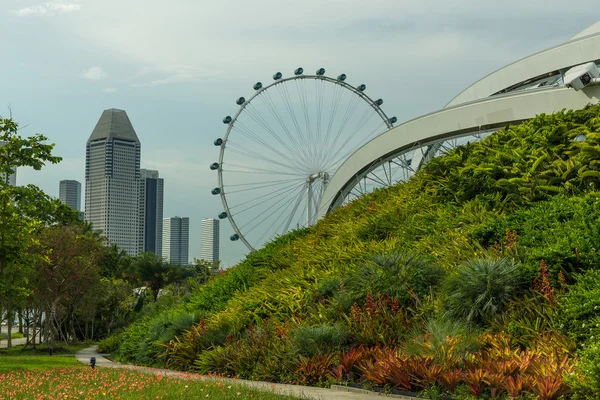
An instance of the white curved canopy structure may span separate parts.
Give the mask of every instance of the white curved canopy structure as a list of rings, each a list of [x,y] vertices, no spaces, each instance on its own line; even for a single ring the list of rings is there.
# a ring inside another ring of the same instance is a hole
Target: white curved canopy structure
[[[541,113],[551,114],[564,109],[578,109],[600,100],[600,86],[590,86],[578,92],[562,85],[563,75],[570,67],[592,61],[598,63],[600,59],[600,23],[596,23],[562,44],[537,53],[502,68],[471,85],[453,99],[442,109],[403,123],[373,139],[354,153],[340,166],[327,186],[320,204],[318,214],[322,217],[342,204],[352,189],[374,169],[412,148],[427,146],[435,149],[435,144],[446,138],[489,131],[530,119]]]

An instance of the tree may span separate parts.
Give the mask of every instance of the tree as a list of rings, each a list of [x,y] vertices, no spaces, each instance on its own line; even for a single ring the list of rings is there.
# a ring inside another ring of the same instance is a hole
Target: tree
[[[39,276],[36,294],[46,311],[46,327],[51,335],[52,343],[59,337],[67,341],[68,336],[75,337],[75,327],[74,316],[77,305],[83,303],[86,293],[94,292],[100,284],[99,261],[102,256],[102,243],[90,234],[85,235],[81,226],[76,224],[65,226],[53,226],[43,229],[39,237],[42,252],[47,252],[47,257],[37,267],[37,272]]]
[[[168,284],[177,280],[179,275],[176,268],[172,266],[163,259],[153,253],[141,253],[134,261],[134,267],[137,275],[141,282],[147,286],[152,292],[154,300],[156,301],[160,290]]]
[[[193,264],[195,272],[195,276],[199,283],[204,284],[213,277],[219,272],[220,261],[218,260],[213,262],[194,258]]]
[[[73,221],[77,219],[76,213],[56,200],[53,200],[34,185],[19,187],[8,185],[8,177],[19,167],[30,167],[38,171],[47,163],[56,164],[62,159],[51,154],[54,144],[46,144],[47,137],[38,134],[25,139],[18,136],[18,124],[11,119],[0,117],[0,187],[0,315],[5,309],[8,315],[12,315],[16,308],[22,306],[31,292],[28,282],[34,266],[43,257],[38,253],[28,251],[36,244],[35,233],[44,225]],[[9,334],[8,346],[11,346],[10,333],[13,318],[9,318],[8,324]]]

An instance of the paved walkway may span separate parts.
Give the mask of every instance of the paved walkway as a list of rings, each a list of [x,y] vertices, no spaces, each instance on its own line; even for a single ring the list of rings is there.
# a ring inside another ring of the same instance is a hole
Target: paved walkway
[[[12,346],[22,345],[26,344],[27,340],[27,338],[13,338],[11,342]],[[8,344],[8,340],[7,339],[3,339],[1,340],[0,341],[0,348],[6,348]]]
[[[395,395],[384,396],[377,393],[364,390],[343,387],[334,385],[331,389],[293,385],[251,381],[237,379],[221,378],[217,378],[203,375],[186,373],[170,370],[142,367],[114,362],[105,358],[97,352],[97,346],[93,346],[75,353],[77,360],[84,364],[89,365],[91,356],[96,358],[96,366],[100,367],[121,368],[136,370],[146,373],[160,374],[160,375],[185,379],[208,380],[220,380],[232,383],[245,385],[254,388],[268,390],[278,393],[299,396],[304,399],[325,400],[382,400],[383,397],[390,397],[411,400],[420,400],[418,398]]]

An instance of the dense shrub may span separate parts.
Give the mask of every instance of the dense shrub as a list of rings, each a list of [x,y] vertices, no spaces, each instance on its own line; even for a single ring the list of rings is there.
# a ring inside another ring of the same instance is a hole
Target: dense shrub
[[[444,284],[444,291],[446,295],[446,309],[449,317],[459,320],[464,320],[470,323],[481,324],[489,320],[504,310],[506,305],[519,291],[523,285],[523,280],[520,275],[518,266],[511,258],[484,258],[469,260],[459,267],[455,273],[447,278]]]
[[[421,298],[427,295],[431,288],[439,284],[443,275],[443,270],[435,264],[432,257],[422,255],[402,249],[396,249],[391,252],[375,254],[368,263],[363,264],[351,274],[345,277],[344,281],[354,300],[363,303],[369,293],[376,293],[385,294],[398,301],[404,307],[414,303],[415,297]]]
[[[568,292],[560,297],[557,319],[557,323],[563,331],[578,342],[583,343],[590,341],[594,344],[600,337],[600,270],[589,270],[584,273],[575,276],[577,282],[569,288]]]
[[[119,349],[120,345],[121,339],[120,335],[117,334],[106,338],[101,341],[98,345],[98,352],[101,353],[111,353],[115,352]]]
[[[293,337],[293,344],[298,353],[304,356],[312,356],[318,353],[323,353],[341,349],[347,342],[349,338],[349,332],[343,325],[321,325],[310,327],[300,327],[295,330]]]

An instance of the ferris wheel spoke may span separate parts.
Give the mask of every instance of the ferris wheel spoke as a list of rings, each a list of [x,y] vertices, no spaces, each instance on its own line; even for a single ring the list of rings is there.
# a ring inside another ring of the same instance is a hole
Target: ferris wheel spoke
[[[314,148],[314,141],[308,108],[307,101],[306,86],[304,80],[299,80],[301,81],[296,81],[296,88],[298,92],[301,106],[303,114],[306,131],[307,142],[307,146],[308,152],[313,160],[316,159],[316,155],[313,150]]]
[[[273,231],[272,229],[280,218],[282,216],[293,201],[288,203],[287,202],[287,207],[281,211],[279,210],[285,206],[286,204],[283,205],[279,207],[280,208],[276,210],[275,209],[274,214],[280,211],[279,214],[278,214],[276,218],[273,218],[273,222],[263,231],[262,235],[258,238],[258,242],[262,241],[269,232],[273,232],[276,234],[277,231]],[[305,191],[303,186],[301,191],[297,194],[298,197],[298,195],[302,196]]]
[[[294,159],[297,164],[302,165],[302,160],[298,158],[297,153],[290,148],[268,124],[260,114],[256,112],[251,104],[246,108],[249,116],[253,119],[269,133],[289,154]],[[273,148],[273,147],[269,145],[269,148],[273,151],[283,156],[282,152]]]
[[[290,156],[295,159],[295,162],[302,166],[302,160],[297,157],[297,153],[290,148],[279,136],[270,126],[266,121],[254,108],[251,104],[246,108],[249,116],[256,122],[280,144],[289,154],[288,158]],[[272,151],[285,157],[280,150],[275,150],[275,148],[270,145],[268,146]],[[254,132],[253,133],[254,137],[259,137]],[[262,141],[266,146],[266,141]]]
[[[273,100],[268,92],[265,92],[265,96],[259,96],[271,114],[276,120],[286,134],[287,138],[293,145],[296,151],[304,164],[310,162],[309,156],[306,153],[306,148],[298,143],[295,139],[293,135],[285,123],[283,118],[279,112]]]
[[[353,96],[349,104],[347,105],[346,110],[338,128],[338,130],[331,146],[331,148],[335,148],[336,145],[341,135],[344,131],[356,108],[360,100],[359,96]]]
[[[294,191],[292,192],[288,192],[286,197],[283,197],[272,206],[265,210],[271,212],[272,215],[274,215],[278,212],[285,206],[290,206],[290,201],[288,200],[295,198],[298,192]],[[263,223],[272,219],[276,222],[278,218],[266,218],[262,219],[254,218],[249,222],[255,222],[258,220],[259,222],[254,225],[245,232],[250,234],[257,228],[263,224]],[[300,189],[301,192],[303,190],[303,186]],[[273,207],[278,206],[277,209]],[[247,222],[246,226],[249,224]],[[269,230],[266,230],[265,233]]]
[[[295,168],[299,168],[303,165],[295,158],[285,154],[281,150],[277,149],[270,144],[259,137],[254,133],[246,127],[240,123],[238,126],[238,130],[245,136],[255,141],[263,146],[260,150],[264,150],[266,149],[270,150],[273,154],[277,155],[283,159],[287,161],[291,161],[295,166]],[[243,145],[239,145],[237,146],[244,147]]]
[[[297,214],[298,216],[296,220],[299,222],[302,214],[298,215],[298,211],[299,206],[302,202],[306,196],[306,185],[302,190],[298,192],[296,196],[290,201],[289,205],[294,205],[289,212],[288,209],[289,207],[282,211],[280,218],[282,222],[273,230],[276,234],[280,232],[282,234],[288,231],[289,227]],[[284,215],[289,215],[289,218],[285,218]]]
[[[286,109],[290,115],[293,124],[296,130],[296,134],[300,141],[301,147],[308,149],[309,147],[309,141],[304,135],[297,118],[294,110],[293,103],[289,91],[286,86],[278,85],[278,88]],[[284,86],[281,89],[280,86]]]
[[[239,164],[231,163],[224,163],[221,170],[231,173],[251,173],[275,175],[294,176],[301,177],[305,177],[306,175],[302,173],[298,172],[276,171],[272,169],[268,169]],[[229,166],[236,168],[242,168],[241,170],[229,169]]]
[[[287,178],[289,179],[275,180],[271,180],[255,182],[248,183],[234,184],[230,184],[225,187],[240,187],[253,186],[270,183],[274,184],[277,183],[286,183],[294,181],[296,182],[299,180],[296,178]]]
[[[227,191],[228,194],[244,192],[272,187],[280,186],[284,183],[278,182],[280,183],[272,183],[260,185],[256,185],[252,187],[245,187],[244,189],[228,190]],[[224,186],[224,188],[228,188],[236,185],[227,185],[229,186]],[[285,184],[286,183],[291,182],[288,180]]]
[[[288,169],[292,171],[297,171],[298,167],[287,163],[270,158],[258,152],[252,151],[241,146],[236,144],[230,143],[234,147],[230,151],[237,154],[245,156],[251,159],[259,159],[265,161],[269,163],[278,165]]]
[[[283,232],[287,232],[288,231],[292,221],[293,221],[294,217],[296,214],[297,210],[301,203],[303,199],[302,192],[299,192],[297,199],[293,208],[287,219],[287,221],[284,228],[283,227]]]
[[[369,141],[374,137],[376,132],[381,131],[381,129],[386,124],[381,123],[370,132],[360,141],[358,145],[353,146],[340,156],[337,157],[334,161],[329,164],[328,169],[337,168],[339,164],[348,158],[357,149],[361,147]],[[339,154],[344,146],[345,142],[341,147],[341,148],[331,154]],[[355,131],[352,135],[348,140],[352,140],[359,131]],[[365,124],[370,120],[366,119]]]
[[[289,203],[290,198],[295,198],[297,194],[296,190],[292,191],[286,192],[275,202],[270,202],[268,207],[245,223],[244,225],[240,226],[240,230],[244,229],[257,220],[261,220],[262,216],[268,213],[273,213],[273,209],[278,206],[282,207]],[[254,228],[247,230],[247,233],[251,233]],[[281,208],[279,207],[274,210],[278,210]],[[289,196],[293,195],[293,197]]]
[[[288,191],[293,190],[297,187],[303,185],[296,182],[294,183],[278,189],[272,192],[267,193],[260,196],[245,200],[236,205],[230,207],[230,210],[238,209],[237,208],[266,198],[270,196],[271,199],[276,198],[281,195],[286,193]],[[263,203],[264,202],[259,202],[259,203],[237,212],[242,212],[252,208]]]

